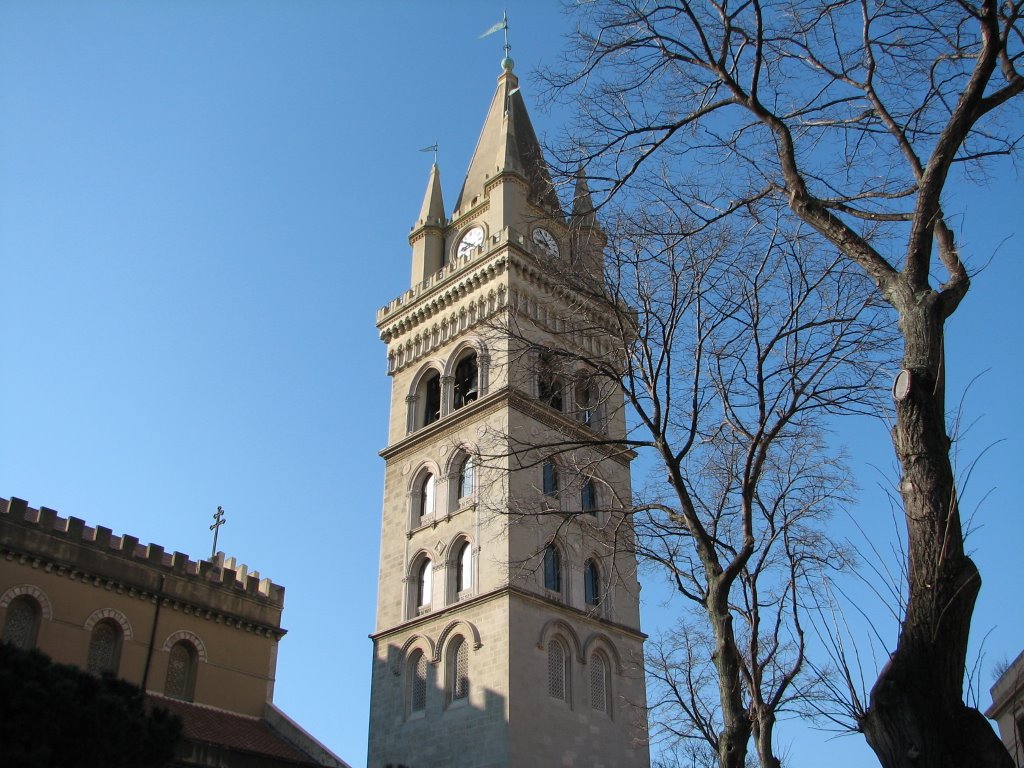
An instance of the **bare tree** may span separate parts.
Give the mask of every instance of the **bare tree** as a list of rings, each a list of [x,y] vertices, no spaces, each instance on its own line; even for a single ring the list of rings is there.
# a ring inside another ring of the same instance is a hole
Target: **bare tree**
[[[550,76],[557,95],[578,99],[581,116],[567,160],[582,163],[604,193],[628,199],[639,187],[671,190],[681,208],[709,223],[743,212],[755,201],[779,200],[873,280],[878,296],[894,308],[903,342],[902,369],[895,387],[895,425],[891,437],[902,474],[900,488],[907,531],[908,597],[895,649],[872,689],[869,706],[858,724],[883,766],[1010,765],[1008,755],[981,714],[963,703],[963,686],[968,635],[981,576],[966,552],[946,429],[944,326],[967,293],[971,281],[941,199],[952,174],[980,175],[988,162],[1013,153],[1019,143],[1024,31],[1021,1],[859,0],[771,2],[604,0],[575,6],[582,19],[569,56],[569,73]]]
[[[757,212],[773,224],[752,219],[741,233],[721,226],[699,233],[668,204],[651,199],[643,212],[609,222],[610,241],[584,226],[580,239],[592,238],[570,261],[538,263],[538,268],[555,273],[549,284],[563,287],[561,316],[544,315],[512,303],[510,322],[502,329],[522,358],[534,361],[538,400],[550,401],[549,392],[596,391],[601,418],[555,430],[549,436],[498,441],[511,446],[513,469],[537,465],[555,452],[571,459],[574,472],[585,475],[587,456],[642,451],[657,465],[659,480],[631,499],[608,493],[610,526],[605,543],[612,552],[627,550],[665,574],[677,593],[694,607],[674,639],[654,655],[664,661],[704,646],[703,667],[679,671],[655,662],[662,684],[655,696],[655,736],[671,743],[704,744],[724,768],[743,768],[752,742],[762,766],[779,766],[772,742],[777,717],[804,691],[804,600],[824,569],[843,567],[844,557],[822,533],[822,525],[849,488],[841,458],[830,453],[822,435],[829,414],[869,407],[876,388],[878,346],[885,344],[866,279],[811,232],[782,232],[766,206]],[[601,429],[600,422],[620,418],[625,407],[633,424],[628,432]],[[512,508],[521,515],[552,514],[525,502]],[[580,402],[559,396],[552,409],[580,409]],[[594,249],[605,255],[603,269],[591,258]],[[564,526],[571,522],[560,508],[554,513]]]

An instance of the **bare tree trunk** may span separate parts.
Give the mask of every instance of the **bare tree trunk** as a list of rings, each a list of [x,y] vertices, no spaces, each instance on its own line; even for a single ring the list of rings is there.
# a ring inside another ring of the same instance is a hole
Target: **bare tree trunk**
[[[760,768],[781,768],[781,761],[773,754],[772,743],[776,719],[773,711],[767,710],[758,714],[754,722],[753,735],[756,750],[758,755]]]
[[[905,341],[904,368],[911,376],[909,391],[896,399],[896,424],[891,438],[902,469],[901,489],[908,535],[909,599],[897,647],[872,689],[870,706],[861,724],[868,742],[885,768],[951,768],[955,766],[985,766],[1014,768],[1009,754],[980,712],[963,704],[963,679],[971,617],[981,581],[977,567],[965,553],[955,483],[949,456],[950,440],[945,431],[943,348],[944,315],[938,294],[930,290],[923,295],[894,297]]]
[[[728,587],[724,586],[722,576],[718,575],[710,581],[707,609],[715,640],[715,666],[718,673],[718,681],[722,710],[723,727],[719,736],[719,765],[723,768],[744,768],[751,732],[751,725],[747,710],[744,705],[741,681],[741,663],[736,645],[733,618],[728,608]]]

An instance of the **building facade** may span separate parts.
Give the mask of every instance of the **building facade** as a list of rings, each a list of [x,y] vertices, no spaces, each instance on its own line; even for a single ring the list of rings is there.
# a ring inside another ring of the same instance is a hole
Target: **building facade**
[[[990,690],[992,703],[985,713],[987,717],[996,721],[1001,738],[1018,768],[1024,768],[1024,651],[1003,671]]]
[[[392,393],[386,462],[372,687],[368,766],[420,768],[447,766],[649,766],[636,564],[622,507],[630,500],[630,453],[614,446],[626,433],[620,392],[594,381],[562,352],[582,345],[599,355],[616,353],[602,333],[577,333],[572,320],[584,309],[563,279],[568,273],[600,286],[603,238],[591,212],[585,181],[578,181],[573,216],[565,216],[529,118],[511,60],[506,57],[469,169],[450,218],[446,214],[437,165],[431,169],[422,209],[409,238],[412,249],[411,288],[378,312],[377,327],[386,346]]]
[[[272,705],[278,643],[285,633],[281,625],[285,589],[221,554],[212,561],[194,561],[181,552],[167,553],[158,544],[141,545],[136,537],[116,534],[102,526],[89,527],[82,519],[61,516],[46,507],[31,509],[23,499],[0,500],[0,625],[3,640],[22,648],[37,648],[59,663],[73,664],[96,674],[111,673],[146,690],[150,704],[166,708],[183,718],[184,736],[176,765],[233,768],[324,765],[342,768],[346,765]]]

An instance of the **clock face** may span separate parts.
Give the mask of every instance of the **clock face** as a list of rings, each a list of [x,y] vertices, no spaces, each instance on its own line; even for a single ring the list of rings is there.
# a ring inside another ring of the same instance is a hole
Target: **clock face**
[[[532,238],[534,242],[545,255],[552,257],[556,257],[560,254],[557,242],[553,235],[546,229],[538,227],[533,232]]]
[[[469,254],[472,249],[479,247],[484,243],[484,231],[482,227],[478,226],[474,226],[467,231],[463,236],[457,248],[457,257],[460,259]]]

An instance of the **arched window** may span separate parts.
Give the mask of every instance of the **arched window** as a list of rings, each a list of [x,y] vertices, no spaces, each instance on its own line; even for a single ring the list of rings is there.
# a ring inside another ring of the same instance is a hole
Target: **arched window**
[[[102,620],[95,624],[92,630],[88,651],[87,662],[87,671],[97,674],[116,674],[119,666],[123,637],[123,631],[120,625],[108,618]]]
[[[548,693],[551,698],[567,702],[569,701],[568,668],[568,656],[563,645],[560,640],[553,638],[548,643],[547,649],[548,671]]]
[[[194,645],[186,640],[179,640],[170,648],[164,694],[170,697],[189,701],[193,701],[198,661],[198,654]]]
[[[589,673],[589,691],[590,705],[593,710],[606,713],[609,711],[609,704],[608,665],[601,653],[593,653],[588,661]]]
[[[600,604],[602,598],[601,587],[600,572],[597,565],[593,559],[588,559],[585,564],[584,569],[584,588],[585,600],[588,606],[596,606]]]
[[[450,642],[447,656],[446,695],[449,704],[467,699],[469,695],[469,659],[468,646],[464,639],[461,635],[456,637]]]
[[[436,371],[431,371],[426,376],[422,385],[423,412],[422,423],[424,427],[438,420],[441,415],[441,381],[440,374]]]
[[[543,465],[543,491],[546,496],[553,498],[557,498],[559,494],[560,479],[557,465],[551,460],[546,460]]]
[[[583,512],[596,516],[598,507],[596,485],[592,478],[586,478],[583,483],[581,489],[581,505]]]
[[[575,389],[575,400],[578,422],[592,429],[598,429],[598,416],[597,412],[599,399],[595,385],[588,379],[583,379],[577,382]]]
[[[18,648],[28,650],[36,647],[39,627],[42,610],[39,602],[30,596],[22,594],[13,599],[8,605],[3,631],[3,639]]]
[[[433,517],[435,509],[436,489],[435,476],[428,471],[418,481],[416,493],[414,497],[414,507],[413,526],[419,526]]]
[[[469,541],[463,541],[456,554],[456,579],[455,584],[456,590],[456,594],[460,595],[470,589],[472,580],[472,547]]]
[[[410,715],[424,712],[426,707],[427,679],[427,660],[422,650],[417,649],[410,655],[407,667],[407,685],[408,707]]]
[[[432,561],[428,558],[423,558],[416,571],[416,608],[422,611],[430,608],[431,603],[432,593]]]
[[[563,411],[563,383],[562,378],[558,372],[554,356],[550,352],[544,351],[538,355],[537,380],[537,391],[539,400],[555,410]]]
[[[562,572],[562,560],[560,550],[553,544],[549,544],[546,548],[544,554],[544,585],[546,589],[556,592],[561,592]]]
[[[457,478],[457,495],[458,499],[465,499],[473,495],[475,484],[475,466],[472,456],[467,455],[459,468]]]
[[[472,352],[461,359],[454,370],[453,409],[458,409],[475,401],[479,394],[479,380],[477,354]]]

